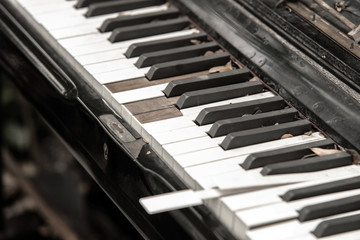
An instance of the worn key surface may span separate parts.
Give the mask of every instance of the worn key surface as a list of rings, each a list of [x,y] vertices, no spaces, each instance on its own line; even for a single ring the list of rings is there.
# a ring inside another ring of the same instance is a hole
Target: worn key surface
[[[122,81],[113,83],[106,84],[105,86],[113,93],[125,91],[135,89],[151,86],[166,83],[168,83],[172,81],[184,78],[187,78],[195,76],[199,76],[204,75],[208,73],[208,71],[201,71],[203,72],[199,72],[173,77],[161,79],[154,81],[150,81],[146,78],[139,78],[131,79],[126,81]]]

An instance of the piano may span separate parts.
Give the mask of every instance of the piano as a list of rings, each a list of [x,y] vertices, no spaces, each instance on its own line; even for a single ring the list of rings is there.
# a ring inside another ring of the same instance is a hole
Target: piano
[[[312,0],[290,1],[260,0],[168,0],[1,0],[0,5],[0,64],[13,78],[20,91],[39,112],[69,148],[79,162],[142,236],[149,239],[360,239],[360,175],[358,151],[360,150],[359,86],[360,74],[360,39],[359,3],[354,1]]]

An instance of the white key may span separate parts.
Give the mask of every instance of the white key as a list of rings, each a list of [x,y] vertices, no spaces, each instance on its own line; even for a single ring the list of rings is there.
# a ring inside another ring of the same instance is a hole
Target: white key
[[[185,208],[185,207],[201,205],[203,200],[197,196],[193,191],[189,190],[177,191],[176,194],[172,193],[164,194],[160,196],[152,196],[145,198],[141,198],[140,201],[141,204],[147,212],[149,214],[154,214],[181,208]]]
[[[239,174],[235,171],[222,176],[218,176],[214,177],[215,184],[221,189],[244,188],[249,188],[263,186],[267,186],[282,185],[292,183],[314,180],[329,177],[343,176],[355,174],[359,173],[360,170],[358,166],[352,165],[350,166],[340,167],[321,171],[305,173],[301,173],[287,174],[268,176],[264,177],[257,174],[249,175],[248,173],[245,177],[240,171]]]
[[[151,141],[151,135],[155,133],[163,132],[170,131],[168,130],[180,129],[192,126],[197,126],[194,122],[182,116],[178,117],[162,120],[154,122],[146,123],[142,125],[142,129],[141,134],[147,141]]]
[[[109,61],[113,60],[124,59],[124,63],[128,62],[127,61],[126,58],[123,54],[121,50],[113,50],[109,51],[96,53],[75,57],[75,58],[80,64],[85,65],[92,64]]]
[[[185,168],[184,171],[184,181],[192,187],[196,189],[202,189],[211,188],[215,187],[215,183],[212,181],[212,177],[216,175],[224,174],[236,170],[243,171],[239,164],[243,162],[247,155],[245,155],[232,158],[203,164]]]
[[[105,20],[116,17],[118,14],[106,14],[98,16],[91,18],[87,18],[83,16],[81,11],[75,10],[66,14],[68,15],[63,14],[59,14],[47,16],[47,15],[38,16],[39,21],[42,21],[44,25],[52,35],[56,34],[58,31],[69,32],[69,34],[63,37],[71,37],[71,36],[75,37],[81,33],[77,32],[82,30],[81,26],[82,27],[87,27],[88,29],[92,29],[92,33],[101,34],[97,29]],[[82,32],[81,34],[86,34],[86,32]],[[62,22],[62,18],[66,18]]]
[[[225,137],[222,137],[212,138],[207,135],[204,135],[204,137],[202,137],[194,139],[190,139],[185,141],[177,142],[169,144],[164,145],[163,147],[166,152],[172,156],[198,151],[204,149],[206,149],[216,147],[220,144]],[[210,125],[207,127],[209,128],[212,126]],[[194,124],[194,126],[198,127],[198,126]]]
[[[164,132],[175,129],[179,129],[191,126],[197,126],[194,122],[182,116],[177,117],[173,118],[152,122],[143,124],[142,127],[141,135],[148,141],[150,141],[151,137],[151,135],[155,133]]]
[[[162,92],[165,88],[167,84],[165,82],[164,84],[160,84],[142,88],[138,89],[131,90],[115,93],[113,95],[114,100],[118,103],[122,104],[130,102],[138,101],[152,98],[164,96],[164,93]]]
[[[234,193],[233,191],[221,191],[214,189],[210,190],[198,191],[197,192],[190,190],[185,190],[173,192],[152,196],[141,198],[140,201],[141,204],[147,212],[149,214],[154,214],[174,210],[188,207],[193,206],[201,205],[205,199],[220,197],[222,195]]]
[[[94,33],[94,34],[99,32],[98,31],[97,28],[93,25],[89,25],[84,24],[80,25],[73,26],[70,28],[62,28],[51,31],[52,36],[56,39],[59,40],[59,39],[70,38],[78,36],[86,35]]]
[[[95,74],[94,77],[99,83],[104,84],[121,81],[133,79],[143,77],[148,72],[150,68],[143,68],[139,69],[135,67],[131,67],[131,68],[122,69],[104,73]]]
[[[74,3],[72,2],[62,1],[58,1],[56,2],[52,2],[48,4],[42,5],[29,6],[25,9],[33,15],[49,12],[54,12],[65,9],[69,9],[73,8]]]
[[[53,1],[45,0],[17,0],[17,2],[18,2],[23,6],[27,8],[28,7],[30,7],[40,5],[44,5],[51,4],[55,2],[57,3],[61,3],[65,1],[63,0],[51,0]],[[76,2],[72,0],[71,2],[74,4]]]
[[[33,15],[34,19],[44,26],[47,30],[55,29],[57,28],[68,27],[72,24],[76,23],[76,25],[81,23],[82,22],[86,24],[87,24],[86,18],[81,15],[85,13],[85,9],[65,9],[53,13],[49,13],[39,14]]]
[[[126,51],[128,46],[123,46],[122,44],[116,43],[112,43],[106,38],[107,39],[104,38],[102,42],[97,42],[93,44],[87,44],[82,46],[78,46],[65,49],[74,56],[77,57],[77,56],[81,56],[93,54],[97,54],[103,52],[108,52],[112,50],[120,51],[123,55]],[[105,33],[107,35],[103,35],[105,36],[109,35]]]
[[[127,62],[123,60],[125,59],[115,59],[117,60],[112,60],[104,62],[97,63],[86,65],[84,67],[89,73],[93,75],[95,74],[108,72],[116,70],[125,69],[129,68],[134,67],[134,64],[131,62]]]
[[[101,33],[103,34],[93,33],[95,34],[90,34],[82,36],[79,36],[71,38],[61,39],[57,41],[64,47],[64,48],[70,52],[72,48],[73,49],[76,49],[76,47],[80,47],[86,45],[96,43],[101,43],[108,40],[106,39],[112,34],[110,33]]]
[[[155,151],[161,155],[162,151],[162,146],[166,144],[182,141],[189,139],[197,138],[206,136],[206,134],[203,129],[202,129],[197,126],[193,126],[195,127],[187,127],[187,128],[171,130],[167,132],[156,133],[152,135],[151,141],[151,145],[154,149]]]

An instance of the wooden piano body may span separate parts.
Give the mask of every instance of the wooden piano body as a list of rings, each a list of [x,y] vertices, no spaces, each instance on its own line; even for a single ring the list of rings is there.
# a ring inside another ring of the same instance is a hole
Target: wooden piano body
[[[114,109],[108,101],[107,93],[80,64],[63,49],[58,44],[15,0],[3,0],[0,4],[0,62],[2,67],[13,76],[16,84],[25,97],[31,102],[72,151],[80,163],[108,195],[144,238],[153,239],[234,239],[233,235],[224,227],[210,210],[203,206],[149,216],[137,201],[142,197],[186,188],[185,184],[173,173],[134,129]],[[187,16],[254,73],[329,136],[342,146],[360,150],[360,105],[358,101],[360,70],[359,57],[354,55],[332,40],[324,33],[317,30],[318,40],[311,39],[316,29],[303,19],[289,13],[282,8],[277,9],[272,7],[275,1],[239,0],[215,1],[217,0],[175,1],[171,2],[184,12]]]

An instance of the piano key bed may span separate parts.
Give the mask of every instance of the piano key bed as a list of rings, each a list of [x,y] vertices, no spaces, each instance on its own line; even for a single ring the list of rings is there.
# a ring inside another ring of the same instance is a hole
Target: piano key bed
[[[150,214],[203,204],[211,210],[237,239],[359,239],[360,192],[359,169],[354,163],[354,153],[346,151],[318,130],[311,122],[268,87],[246,67],[235,59],[215,41],[200,29],[174,6],[162,0],[103,1],[91,0],[68,1],[62,0],[17,0],[49,33],[95,80],[89,82],[131,127],[136,130],[170,169],[188,186],[188,190],[144,198],[139,200]]]

